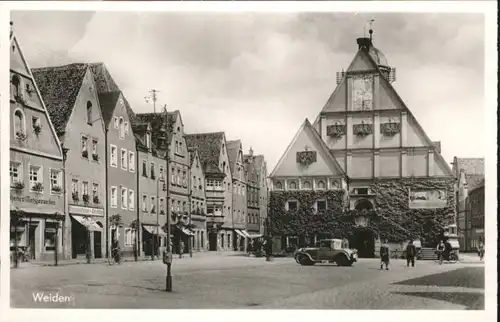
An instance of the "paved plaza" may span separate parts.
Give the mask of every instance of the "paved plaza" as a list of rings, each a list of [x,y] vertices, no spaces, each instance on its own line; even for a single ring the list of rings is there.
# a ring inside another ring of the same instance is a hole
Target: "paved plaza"
[[[333,264],[322,264],[308,267],[299,265],[291,258],[277,258],[267,263],[264,258],[248,257],[236,254],[195,254],[193,258],[174,259],[173,270],[173,293],[165,292],[165,266],[159,261],[125,262],[121,265],[111,266],[104,263],[69,265],[57,267],[27,266],[11,270],[11,308],[101,308],[216,309],[242,308],[269,309],[476,309],[484,309],[484,265],[477,261],[473,261],[439,265],[433,261],[417,262],[416,268],[407,268],[405,260],[393,260],[389,271],[380,271],[377,259],[362,259],[351,267],[339,267]],[[34,300],[42,295],[59,295],[60,302]]]

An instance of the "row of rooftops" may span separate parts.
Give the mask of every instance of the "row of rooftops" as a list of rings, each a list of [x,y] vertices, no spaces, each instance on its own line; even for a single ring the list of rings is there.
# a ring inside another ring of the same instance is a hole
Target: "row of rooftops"
[[[181,111],[176,110],[169,112],[165,110],[157,113],[135,113],[109,72],[104,63],[98,63],[75,63],[61,66],[37,68],[32,69],[34,80],[40,91],[56,131],[59,136],[63,135],[70,117],[85,76],[88,70],[92,73],[99,100],[102,116],[106,127],[110,124],[117,101],[122,97],[131,124],[131,128],[140,149],[147,150],[145,139],[146,132],[151,131],[151,150],[154,155],[164,157],[167,149],[160,143],[166,143],[170,141],[174,132],[174,124]],[[219,167],[219,160],[221,145],[225,136],[224,132],[186,134],[184,135],[190,156],[191,164],[196,150],[197,150],[204,172],[211,174],[224,174]],[[241,144],[241,140],[233,140],[226,143],[231,171],[233,171]],[[250,154],[245,156],[247,160],[255,158],[256,162],[250,170],[248,166],[249,162],[244,162],[245,172],[249,170],[254,171],[253,167],[260,167],[264,165],[264,156],[254,156],[250,148]]]

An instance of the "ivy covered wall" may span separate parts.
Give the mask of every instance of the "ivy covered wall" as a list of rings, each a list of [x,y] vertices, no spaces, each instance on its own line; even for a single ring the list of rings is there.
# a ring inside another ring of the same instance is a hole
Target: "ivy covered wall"
[[[361,215],[365,216],[369,221],[367,229],[371,230],[379,237],[394,242],[399,242],[409,239],[420,239],[423,245],[434,245],[441,236],[443,227],[454,222],[455,208],[454,179],[429,179],[406,178],[402,179],[380,180],[373,181],[370,187],[376,195],[374,200],[375,210],[361,211],[347,209],[343,190],[315,191],[272,191],[270,195],[269,231],[274,235],[302,236],[307,237],[318,235],[328,236],[334,238],[351,237],[356,229],[354,218]],[[447,204],[446,208],[428,209],[409,209],[409,193],[409,189],[441,189],[447,192]],[[327,199],[327,210],[316,213],[314,209],[314,204],[317,199]],[[287,211],[285,207],[286,202],[291,199],[299,201],[299,209],[295,211]]]

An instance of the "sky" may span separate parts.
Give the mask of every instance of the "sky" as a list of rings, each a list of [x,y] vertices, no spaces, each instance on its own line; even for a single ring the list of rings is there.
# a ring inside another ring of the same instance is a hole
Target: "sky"
[[[136,113],[153,112],[153,106],[144,99],[152,88],[158,90],[157,110],[166,103],[169,110],[180,110],[187,133],[225,131],[227,140],[242,139],[244,154],[251,146],[255,154],[264,154],[270,173],[306,117],[313,122],[336,87],[336,72],[346,69],[357,51],[356,38],[362,37],[367,30],[367,21],[374,19],[374,45],[384,53],[390,66],[397,68],[397,80],[393,85],[433,142],[441,140],[442,154],[448,163],[455,157],[484,157],[486,148],[482,140],[484,127],[484,17],[480,14],[430,13],[198,13],[63,12],[12,12],[15,32],[30,67],[53,66],[76,62],[104,62]]]

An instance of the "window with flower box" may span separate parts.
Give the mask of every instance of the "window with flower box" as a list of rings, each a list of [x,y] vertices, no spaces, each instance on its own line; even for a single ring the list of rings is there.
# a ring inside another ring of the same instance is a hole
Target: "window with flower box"
[[[164,198],[160,198],[159,201],[159,205],[160,215],[165,215],[165,203]]]
[[[72,199],[74,202],[78,202],[80,199],[78,185],[78,180],[76,179],[72,179],[71,189],[72,195]]]
[[[99,161],[98,148],[98,140],[94,139],[92,141],[92,160],[95,161]]]
[[[43,190],[43,175],[42,168],[43,167],[30,165],[29,169],[30,169],[29,175],[30,185],[30,190],[33,191],[38,192],[42,192]]]
[[[88,158],[88,147],[87,149],[88,142],[88,138],[86,136],[82,136],[81,139],[81,154],[83,158]]]
[[[89,183],[85,181],[83,181],[82,184],[82,198],[83,202],[87,204],[90,200],[89,191]]]
[[[58,193],[56,194],[62,193],[63,189],[62,188],[62,171],[60,170],[54,169],[50,169],[50,184],[51,192],[54,193]]]
[[[93,183],[92,188],[92,196],[93,202],[94,204],[98,204],[100,203],[99,196],[99,184],[95,183]]]
[[[10,182],[12,187],[18,186],[20,189],[22,182],[23,184],[22,173],[22,163],[18,162],[11,161],[10,164]]]

